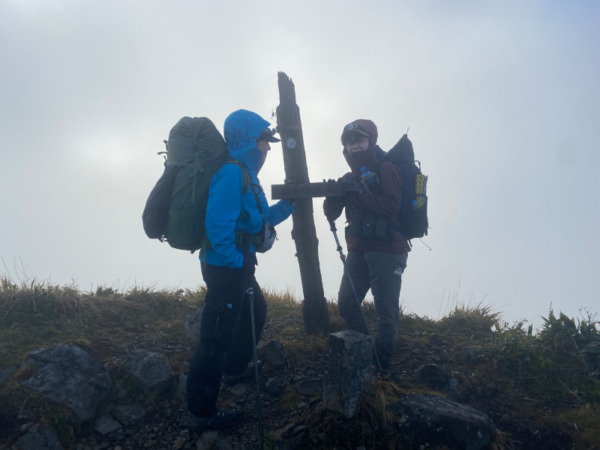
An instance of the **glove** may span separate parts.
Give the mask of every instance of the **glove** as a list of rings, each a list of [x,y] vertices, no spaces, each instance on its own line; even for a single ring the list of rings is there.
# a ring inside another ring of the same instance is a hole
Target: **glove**
[[[244,250],[242,269],[245,275],[249,276],[254,275],[255,271],[255,267],[257,263],[256,254],[249,251],[250,250]]]
[[[335,221],[341,214],[343,210],[344,206],[344,199],[341,197],[326,197],[323,206],[324,213],[330,223],[331,222]]]
[[[362,188],[359,183],[353,178],[346,178],[341,179],[342,191],[346,196],[354,197],[359,196],[362,192]]]

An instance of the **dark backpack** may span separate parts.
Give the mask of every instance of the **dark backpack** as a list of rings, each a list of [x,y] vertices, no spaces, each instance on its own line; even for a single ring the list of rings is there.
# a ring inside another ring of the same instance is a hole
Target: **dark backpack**
[[[194,251],[201,247],[205,238],[205,222],[209,188],[212,177],[225,163],[231,161],[224,138],[209,119],[205,117],[186,117],[180,119],[170,131],[167,143],[167,157],[165,163],[165,170],[148,197],[142,216],[144,229],[149,238],[166,240],[172,248]]]
[[[395,164],[400,168],[402,175],[402,198],[401,207],[399,215],[400,221],[400,230],[407,239],[420,238],[428,234],[428,217],[427,212],[428,200],[426,189],[428,177],[422,174],[420,164],[420,162],[415,160],[412,142],[408,138],[407,134],[404,134],[400,140],[386,153],[382,157],[382,161],[389,161]]]

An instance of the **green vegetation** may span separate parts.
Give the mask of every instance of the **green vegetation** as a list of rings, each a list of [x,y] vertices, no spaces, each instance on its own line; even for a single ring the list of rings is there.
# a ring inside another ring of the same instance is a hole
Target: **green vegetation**
[[[356,420],[344,420],[322,409],[320,402],[310,402],[311,407],[301,414],[295,411],[303,399],[296,389],[287,389],[276,403],[265,409],[265,415],[280,418],[291,413],[308,431],[295,436],[299,448],[355,448],[361,444],[370,449],[393,439],[393,423],[397,420],[386,407],[406,393],[433,392],[432,388],[419,382],[415,374],[422,364],[437,364],[459,381],[461,401],[489,414],[498,427],[495,449],[525,448],[537,441],[541,448],[550,440],[567,448],[587,449],[600,448],[600,324],[591,313],[585,319],[575,319],[550,311],[538,334],[524,321],[513,324],[502,322],[500,314],[481,304],[474,306],[456,306],[450,314],[437,321],[412,315],[403,315],[400,320],[399,347],[393,360],[391,379],[374,381],[370,390],[363,396]],[[61,343],[75,343],[112,368],[117,377],[128,353],[134,348],[160,348],[177,373],[184,373],[195,344],[186,333],[184,319],[202,307],[205,289],[171,291],[137,288],[124,292],[100,286],[94,292],[81,292],[74,286],[57,286],[35,281],[17,284],[3,277],[0,281],[0,369],[19,365],[32,350]],[[314,366],[316,355],[327,355],[327,336],[305,335],[301,306],[290,294],[265,291],[269,307],[263,342],[278,338],[289,351],[292,369]],[[28,378],[30,369],[21,367],[0,388],[0,436],[18,436],[17,411],[26,408],[37,417],[45,417],[58,431],[62,441],[73,442],[85,431],[72,423],[69,412],[20,387],[20,381]],[[335,303],[329,302],[332,332],[345,328]],[[372,304],[365,304],[365,315],[371,329],[376,327],[376,313]],[[161,399],[148,399],[156,408]],[[120,386],[127,386],[127,380],[116,380]],[[410,437],[403,438],[410,449]],[[267,437],[275,432],[267,427]]]

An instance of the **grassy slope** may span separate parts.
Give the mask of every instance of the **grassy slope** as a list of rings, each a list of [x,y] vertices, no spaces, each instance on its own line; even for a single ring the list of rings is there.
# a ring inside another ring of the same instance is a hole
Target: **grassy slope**
[[[480,305],[473,307],[458,307],[439,322],[413,316],[403,316],[400,323],[399,346],[393,359],[391,380],[374,382],[372,391],[362,399],[358,419],[349,422],[323,411],[317,401],[300,416],[293,411],[302,399],[297,390],[287,389],[279,401],[267,408],[265,416],[274,418],[289,414],[306,425],[307,431],[299,437],[299,446],[345,447],[359,442],[376,447],[392,437],[394,420],[384,407],[405,393],[432,391],[415,380],[415,372],[421,364],[436,363],[457,378],[464,389],[464,401],[491,416],[498,427],[497,448],[522,448],[523,443],[567,445],[576,448],[600,448],[600,335],[594,318],[577,322],[562,315],[549,314],[544,329],[535,337],[524,323],[507,325],[489,308]],[[72,286],[53,286],[35,281],[19,285],[2,278],[0,289],[0,368],[20,364],[30,351],[60,343],[75,343],[111,367],[117,375],[128,353],[135,348],[162,349],[176,373],[185,373],[194,345],[185,331],[184,319],[202,306],[204,291],[166,291],[135,289],[124,294],[100,287],[95,293],[84,293]],[[291,371],[307,368],[305,374],[317,373],[316,362],[326,360],[327,340],[326,336],[307,336],[304,331],[301,307],[290,295],[266,292],[270,310],[262,342],[279,339],[290,353]],[[11,441],[18,435],[18,410],[27,409],[59,430],[62,442],[76,442],[80,435],[91,430],[74,426],[67,411],[20,387],[18,382],[29,377],[28,369],[20,368],[0,389],[0,435]],[[344,328],[334,303],[329,306],[333,332]],[[365,314],[371,329],[375,328],[376,314],[372,306],[366,305]],[[154,400],[141,398],[151,410]],[[110,410],[110,398],[102,408]],[[267,434],[277,434],[266,426]]]

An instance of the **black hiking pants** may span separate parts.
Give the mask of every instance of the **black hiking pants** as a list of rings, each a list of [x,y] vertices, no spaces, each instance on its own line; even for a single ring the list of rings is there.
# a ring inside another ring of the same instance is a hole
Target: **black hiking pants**
[[[378,252],[369,252],[349,251],[346,263],[346,270],[343,275],[338,295],[338,307],[340,314],[350,329],[366,334],[370,334],[362,319],[361,304],[370,288],[372,293],[378,317],[375,347],[382,369],[388,371],[390,359],[394,351],[397,341],[399,314],[399,299],[403,272],[407,264],[407,253],[397,254]],[[353,283],[356,293],[352,288]]]
[[[253,355],[252,329],[249,298],[246,291],[251,285],[254,289],[254,310],[256,337],[257,343],[263,329],[266,317],[266,303],[262,292],[253,275],[238,269],[202,264],[202,273],[207,289],[201,323],[200,340],[190,364],[187,382],[187,403],[189,411],[200,416],[211,415],[214,411],[220,387],[222,373],[233,375],[241,373],[247,366]]]

